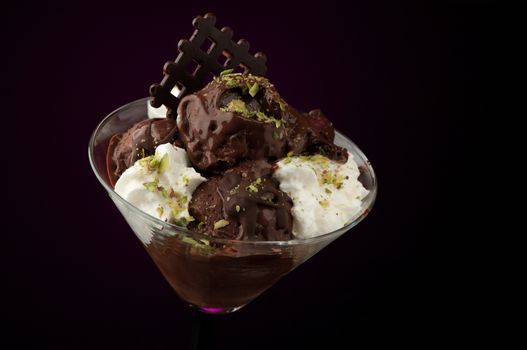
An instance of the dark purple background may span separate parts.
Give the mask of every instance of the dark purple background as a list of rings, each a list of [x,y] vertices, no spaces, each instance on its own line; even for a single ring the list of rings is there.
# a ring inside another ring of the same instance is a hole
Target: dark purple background
[[[233,27],[236,39],[243,37],[250,41],[253,51],[265,51],[268,56],[268,75],[288,102],[300,109],[321,108],[340,130],[356,142],[371,160],[380,180],[378,200],[371,215],[362,223],[270,289],[246,308],[222,320],[218,342],[228,349],[257,349],[342,343],[351,346],[366,334],[378,334],[368,339],[373,343],[399,329],[399,340],[412,341],[417,325],[425,325],[438,299],[428,296],[426,281],[436,276],[424,269],[418,254],[418,242],[436,240],[434,229],[447,213],[435,214],[434,197],[446,189],[446,165],[441,172],[432,173],[431,163],[452,162],[450,148],[463,137],[461,125],[475,107],[467,88],[478,73],[477,51],[480,44],[478,14],[482,7],[470,4],[425,8],[418,5],[370,2],[339,7],[326,1],[317,6],[255,1],[239,6],[222,3],[203,5],[197,1],[156,3],[152,1],[137,5],[56,5],[48,7],[25,4],[4,11],[4,88],[9,114],[4,116],[4,172],[8,179],[3,183],[15,210],[9,213],[2,240],[2,283],[3,305],[0,316],[11,325],[7,332],[17,344],[38,344],[39,348],[79,348],[92,345],[152,349],[185,349],[191,330],[191,312],[168,285],[93,175],[87,159],[88,138],[99,121],[114,108],[146,95],[150,84],[160,80],[164,62],[177,56],[176,42],[192,33],[191,18],[209,11],[216,13],[219,25]],[[430,251],[419,243],[419,254],[427,255]]]

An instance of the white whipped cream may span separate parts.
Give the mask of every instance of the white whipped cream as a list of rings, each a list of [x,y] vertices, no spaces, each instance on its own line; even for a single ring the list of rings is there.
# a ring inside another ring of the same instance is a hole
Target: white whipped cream
[[[344,165],[320,155],[308,156],[293,156],[285,158],[277,163],[278,167],[273,176],[280,182],[280,189],[289,195],[293,201],[292,213],[293,219],[293,234],[298,238],[310,238],[339,229],[349,223],[362,212],[362,201],[369,192],[358,180],[359,172],[358,166],[353,159],[353,155],[349,153],[348,160]]]
[[[150,101],[147,101],[147,112],[148,118],[166,118],[167,111],[166,106],[162,105],[158,108],[154,108],[150,103]],[[176,87],[175,87],[171,90],[171,94],[177,97],[179,94],[180,90]]]
[[[194,220],[188,212],[188,207],[192,194],[198,185],[207,180],[194,170],[191,165],[185,150],[168,143],[157,146],[155,155],[138,160],[134,165],[126,170],[118,180],[115,186],[115,192],[127,201],[139,209],[162,220],[184,226],[189,222]]]

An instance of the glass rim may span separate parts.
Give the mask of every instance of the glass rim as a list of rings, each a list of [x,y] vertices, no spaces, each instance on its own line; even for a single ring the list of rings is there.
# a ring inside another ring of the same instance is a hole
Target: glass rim
[[[92,133],[90,138],[88,150],[88,155],[91,167],[98,180],[106,191],[130,210],[144,219],[148,220],[161,227],[163,231],[172,229],[188,235],[192,238],[205,239],[215,243],[229,244],[264,245],[271,245],[290,246],[311,243],[324,240],[344,233],[354,227],[368,215],[376,201],[378,182],[370,161],[355,143],[346,136],[335,129],[335,134],[341,137],[353,147],[355,152],[361,157],[368,169],[368,171],[371,175],[372,188],[368,190],[368,194],[363,200],[364,207],[356,218],[342,227],[336,230],[313,237],[305,238],[296,238],[291,240],[281,241],[262,241],[240,240],[220,238],[204,235],[191,231],[184,227],[179,226],[166,222],[147,213],[136,207],[117,194],[114,190],[100,175],[95,164],[94,157],[94,148],[96,137],[102,128],[120,111],[125,109],[130,106],[143,102],[147,104],[151,97],[145,97],[128,103],[119,107],[111,112],[99,123]]]

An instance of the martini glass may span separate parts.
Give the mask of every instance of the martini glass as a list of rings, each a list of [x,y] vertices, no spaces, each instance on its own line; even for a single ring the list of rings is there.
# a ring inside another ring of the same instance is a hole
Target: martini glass
[[[89,158],[94,173],[164,276],[182,300],[206,314],[224,314],[234,312],[246,305],[284,276],[363,220],[372,208],[376,197],[377,185],[374,172],[368,160],[356,145],[337,131],[334,143],[345,148],[352,154],[360,169],[360,180],[369,193],[363,201],[362,209],[350,222],[340,229],[314,238],[285,241],[240,241],[216,238],[197,234],[186,229],[160,220],[143,212],[126,201],[115,192],[110,184],[106,168],[106,153],[109,140],[114,134],[128,130],[134,124],[147,118],[147,105],[149,98],[143,98],[123,106],[108,115],[96,128],[91,138],[89,146]]]

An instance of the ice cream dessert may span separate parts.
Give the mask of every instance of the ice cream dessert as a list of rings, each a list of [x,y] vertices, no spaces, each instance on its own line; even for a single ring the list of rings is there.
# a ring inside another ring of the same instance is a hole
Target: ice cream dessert
[[[183,300],[207,313],[228,313],[239,309],[364,218],[373,204],[376,192],[375,176],[367,159],[355,145],[338,132],[320,110],[303,113],[289,105],[265,76],[267,59],[263,53],[250,54],[247,40],[232,41],[233,33],[229,27],[217,28],[212,13],[194,18],[195,31],[189,39],[179,40],[177,58],[164,64],[162,80],[150,87],[150,98],[129,103],[108,115],[97,127],[90,141],[90,161],[95,174],[167,280]]]
[[[107,170],[113,180],[115,192],[128,202],[151,216],[186,229],[195,236],[166,235],[161,239],[142,239],[148,251],[169,282],[182,298],[192,304],[228,310],[249,302],[319,248],[308,245],[295,245],[289,250],[241,250],[224,244],[210,243],[217,239],[252,242],[296,240],[318,236],[341,228],[362,212],[362,199],[369,193],[358,180],[359,170],[351,154],[345,149],[334,144],[335,131],[330,121],[318,110],[303,114],[290,106],[278,93],[275,87],[264,77],[225,71],[200,90],[182,98],[176,111],[168,109],[166,118],[160,118],[159,109],[148,109],[150,115],[125,132],[114,135],[108,145]]]
[[[141,121],[124,133],[113,137],[109,147],[108,160],[109,171],[116,178],[115,191],[132,204],[155,217],[187,228],[204,235],[240,240],[287,240],[312,237],[340,229],[360,212],[362,199],[369,193],[358,180],[359,171],[349,152],[333,143],[335,133],[332,123],[318,110],[303,114],[285,102],[267,78],[225,71],[201,90],[182,99],[177,110],[177,118],[154,118]]]

